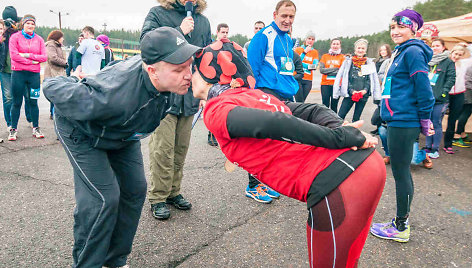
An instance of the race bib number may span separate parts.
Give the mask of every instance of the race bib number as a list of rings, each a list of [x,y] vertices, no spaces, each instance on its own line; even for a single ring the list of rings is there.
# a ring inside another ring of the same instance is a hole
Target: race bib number
[[[327,80],[335,80],[336,78],[336,76],[332,76],[328,75],[327,78]]]
[[[385,99],[389,99],[391,95],[391,86],[392,78],[390,77],[386,77],[385,80],[384,88],[382,92],[382,98]]]
[[[438,79],[439,75],[438,73],[429,73],[428,75],[430,82],[431,86],[435,86]]]
[[[30,93],[30,98],[33,99],[39,99],[40,97],[40,88],[34,89],[36,88],[31,88]]]

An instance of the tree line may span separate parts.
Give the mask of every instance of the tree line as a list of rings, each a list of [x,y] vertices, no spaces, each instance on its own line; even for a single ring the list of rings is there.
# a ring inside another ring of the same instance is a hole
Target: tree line
[[[412,8],[422,14],[425,21],[430,21],[443,19],[458,16],[472,12],[472,0],[429,0],[423,3],[417,3]],[[394,43],[392,41],[388,30],[373,34],[347,37],[337,37],[342,41],[343,53],[353,53],[354,49],[354,42],[360,38],[364,38],[369,41],[368,57],[376,57],[378,49],[382,44],[388,44],[394,47]],[[121,29],[122,30],[113,30],[102,32],[111,38],[122,39],[139,42],[140,36],[140,30],[133,31]],[[79,29],[62,28],[64,33],[65,45],[69,46],[75,44],[80,33]],[[328,52],[330,45],[331,39],[325,40],[317,40],[314,45],[321,55]],[[245,35],[237,34],[228,38],[243,46],[250,38]],[[36,30],[38,34],[46,39],[49,33],[57,28],[51,27],[43,27],[39,26]],[[96,33],[97,36],[102,33]]]

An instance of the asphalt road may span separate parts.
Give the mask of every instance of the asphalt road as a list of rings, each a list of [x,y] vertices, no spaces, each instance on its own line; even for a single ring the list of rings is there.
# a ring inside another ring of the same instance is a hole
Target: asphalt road
[[[151,216],[149,202],[145,203],[129,264],[135,267],[308,267],[305,228],[307,213],[306,204],[284,197],[270,204],[259,204],[243,195],[248,180],[246,173],[241,170],[231,173],[224,172],[223,166],[225,159],[221,151],[206,144],[206,128],[200,119],[192,134],[191,144],[184,171],[185,175],[182,188],[182,194],[194,204],[191,211],[179,211],[171,209],[172,217],[167,221],[158,221]],[[5,142],[0,145],[0,267],[70,267],[71,263],[74,194],[71,167],[61,146],[56,140],[51,121],[48,117],[48,103],[43,97],[40,102],[42,129],[46,136],[42,141],[31,138],[31,130],[25,122],[23,114],[20,120],[18,141],[8,143],[6,127],[2,123],[0,133]],[[455,155],[444,155],[434,161],[434,167],[431,171],[418,166],[412,167],[415,185],[415,197],[411,211],[412,234],[410,242],[404,244],[368,237],[360,262],[359,267],[472,267],[472,168],[472,149],[459,148]],[[387,166],[387,183],[373,221],[389,220],[394,216],[395,206],[394,181]],[[148,148],[146,139],[142,144],[146,172],[149,177]],[[369,122],[374,106],[370,101],[362,117]],[[320,102],[320,92],[312,92],[309,97],[308,102]],[[371,130],[373,126],[367,125],[365,130]]]

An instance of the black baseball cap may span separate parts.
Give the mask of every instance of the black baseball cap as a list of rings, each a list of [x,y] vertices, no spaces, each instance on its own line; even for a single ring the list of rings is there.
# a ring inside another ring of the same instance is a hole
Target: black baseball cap
[[[149,64],[153,64],[157,62],[162,61],[173,64],[181,64],[185,62],[201,49],[200,47],[189,44],[181,33],[175,29],[170,27],[160,27],[147,33],[146,34],[141,41],[141,56],[144,63]]]

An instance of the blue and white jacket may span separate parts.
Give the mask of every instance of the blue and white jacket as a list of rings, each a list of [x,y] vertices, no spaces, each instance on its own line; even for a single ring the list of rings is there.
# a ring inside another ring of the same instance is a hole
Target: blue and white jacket
[[[396,47],[394,53],[395,56],[386,76],[385,74],[385,79],[391,79],[391,88],[390,97],[383,96],[381,107],[381,116],[382,120],[387,122],[388,126],[404,128],[411,128],[420,127],[420,119],[430,119],[435,101],[428,76],[429,67],[428,63],[431,59],[433,54],[432,50],[423,41],[414,39],[410,39]]]
[[[280,30],[276,24],[273,21],[271,24],[258,32],[253,38],[248,48],[248,60],[253,71],[256,82],[256,88],[268,88],[273,90],[285,98],[291,98],[297,93],[299,86],[296,80],[293,76],[279,74],[281,63],[281,58],[288,56],[293,59],[293,43],[288,33]]]

